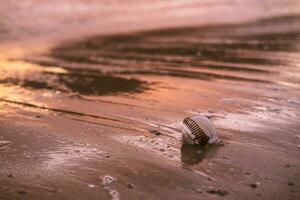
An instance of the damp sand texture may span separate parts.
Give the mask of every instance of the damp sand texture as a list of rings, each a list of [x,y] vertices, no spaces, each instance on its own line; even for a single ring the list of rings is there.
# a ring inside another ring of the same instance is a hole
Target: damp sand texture
[[[300,54],[300,17],[294,15],[286,17],[275,17],[234,24],[204,26],[199,24],[158,27],[154,30],[147,30],[143,27],[135,27],[143,30],[129,30],[125,33],[102,35],[95,30],[94,35],[83,35],[66,40],[58,34],[54,37],[43,32],[36,31],[26,23],[2,26],[0,37],[6,43],[2,48],[10,46],[11,56],[5,50],[0,59],[0,199],[50,199],[219,199],[300,199],[300,147],[300,89],[299,62]],[[220,142],[205,146],[182,145],[180,128],[183,118],[198,114],[205,115],[214,123],[220,135]],[[79,12],[80,28],[89,27],[82,13],[86,7],[71,7]],[[39,49],[50,37],[53,42],[51,46]],[[28,41],[27,34],[36,34],[36,40]],[[28,4],[21,4],[17,16],[26,16],[20,11]],[[43,29],[50,28],[57,24],[46,23]],[[164,4],[154,2],[157,9],[162,9]],[[15,30],[23,31],[24,35],[19,37]],[[29,46],[40,47],[31,51]],[[66,16],[60,18],[56,19],[61,22]],[[43,18],[36,22],[43,24]],[[39,14],[38,10],[30,15]]]

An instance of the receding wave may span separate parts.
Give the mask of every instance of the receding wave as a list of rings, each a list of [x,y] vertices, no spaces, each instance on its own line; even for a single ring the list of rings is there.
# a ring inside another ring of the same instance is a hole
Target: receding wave
[[[49,53],[39,57],[30,58],[29,61],[48,66],[61,66],[68,69],[79,68],[86,70],[95,69],[100,73],[107,73],[111,75],[134,75],[171,76],[185,78],[205,80],[215,80],[222,79],[236,81],[244,81],[268,83],[283,80],[289,80],[289,76],[283,75],[283,71],[298,72],[297,59],[300,49],[299,45],[300,35],[300,17],[286,17],[284,18],[276,18],[272,20],[262,20],[261,22],[244,25],[230,25],[207,27],[183,28],[159,30],[109,36],[105,36],[93,37],[76,42],[64,44],[52,49]],[[269,32],[265,27],[272,27],[273,32]],[[298,81],[294,79],[295,84]]]

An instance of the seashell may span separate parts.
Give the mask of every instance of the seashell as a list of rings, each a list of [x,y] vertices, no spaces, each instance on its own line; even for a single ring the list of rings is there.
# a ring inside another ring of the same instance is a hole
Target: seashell
[[[207,143],[211,143],[215,142],[218,138],[218,134],[216,129],[213,123],[206,117],[202,115],[197,115],[192,117],[188,117],[183,120],[182,135],[182,139],[183,143],[190,144],[199,144],[203,145]]]

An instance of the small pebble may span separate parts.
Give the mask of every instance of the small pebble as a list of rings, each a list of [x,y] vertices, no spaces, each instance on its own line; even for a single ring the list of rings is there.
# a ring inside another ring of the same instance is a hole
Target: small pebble
[[[255,183],[253,183],[249,184],[249,186],[255,189],[256,188],[261,184],[257,182]]]
[[[134,185],[130,183],[129,184],[128,182],[127,187],[131,189],[135,189],[135,185]]]
[[[244,171],[244,174],[249,175],[250,175],[252,174],[246,171]]]
[[[22,195],[28,194],[27,193],[27,191],[23,190],[18,190],[18,193]]]
[[[56,188],[52,188],[48,190],[53,193],[54,193],[58,191],[58,189]]]
[[[293,186],[295,184],[293,182],[289,181],[288,184],[289,186]]]
[[[88,184],[88,187],[91,188],[95,188],[95,185],[93,184]]]
[[[151,130],[148,132],[155,134],[157,136],[162,135],[160,134],[162,133],[157,130]]]
[[[206,191],[207,193],[211,194],[215,194],[220,196],[224,196],[228,194],[228,191],[217,189],[219,190],[214,189],[210,189]]]
[[[197,188],[194,190],[198,193],[203,193],[203,190],[198,188]]]

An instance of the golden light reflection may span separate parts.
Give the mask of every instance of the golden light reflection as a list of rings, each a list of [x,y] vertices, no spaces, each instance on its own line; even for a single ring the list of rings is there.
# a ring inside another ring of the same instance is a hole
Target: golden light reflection
[[[22,61],[6,59],[3,55],[0,59],[0,77],[1,77],[0,81],[3,81],[4,84],[0,84],[0,100],[5,100],[21,102],[35,102],[37,94],[30,90],[26,89],[15,84],[9,82],[9,81],[5,82],[5,80],[12,80],[16,78],[20,78],[21,80],[27,77],[38,76],[43,72],[47,71],[50,72],[62,73],[66,73],[66,70],[58,67],[51,67],[43,68],[37,65]],[[43,106],[47,106],[44,103]]]

